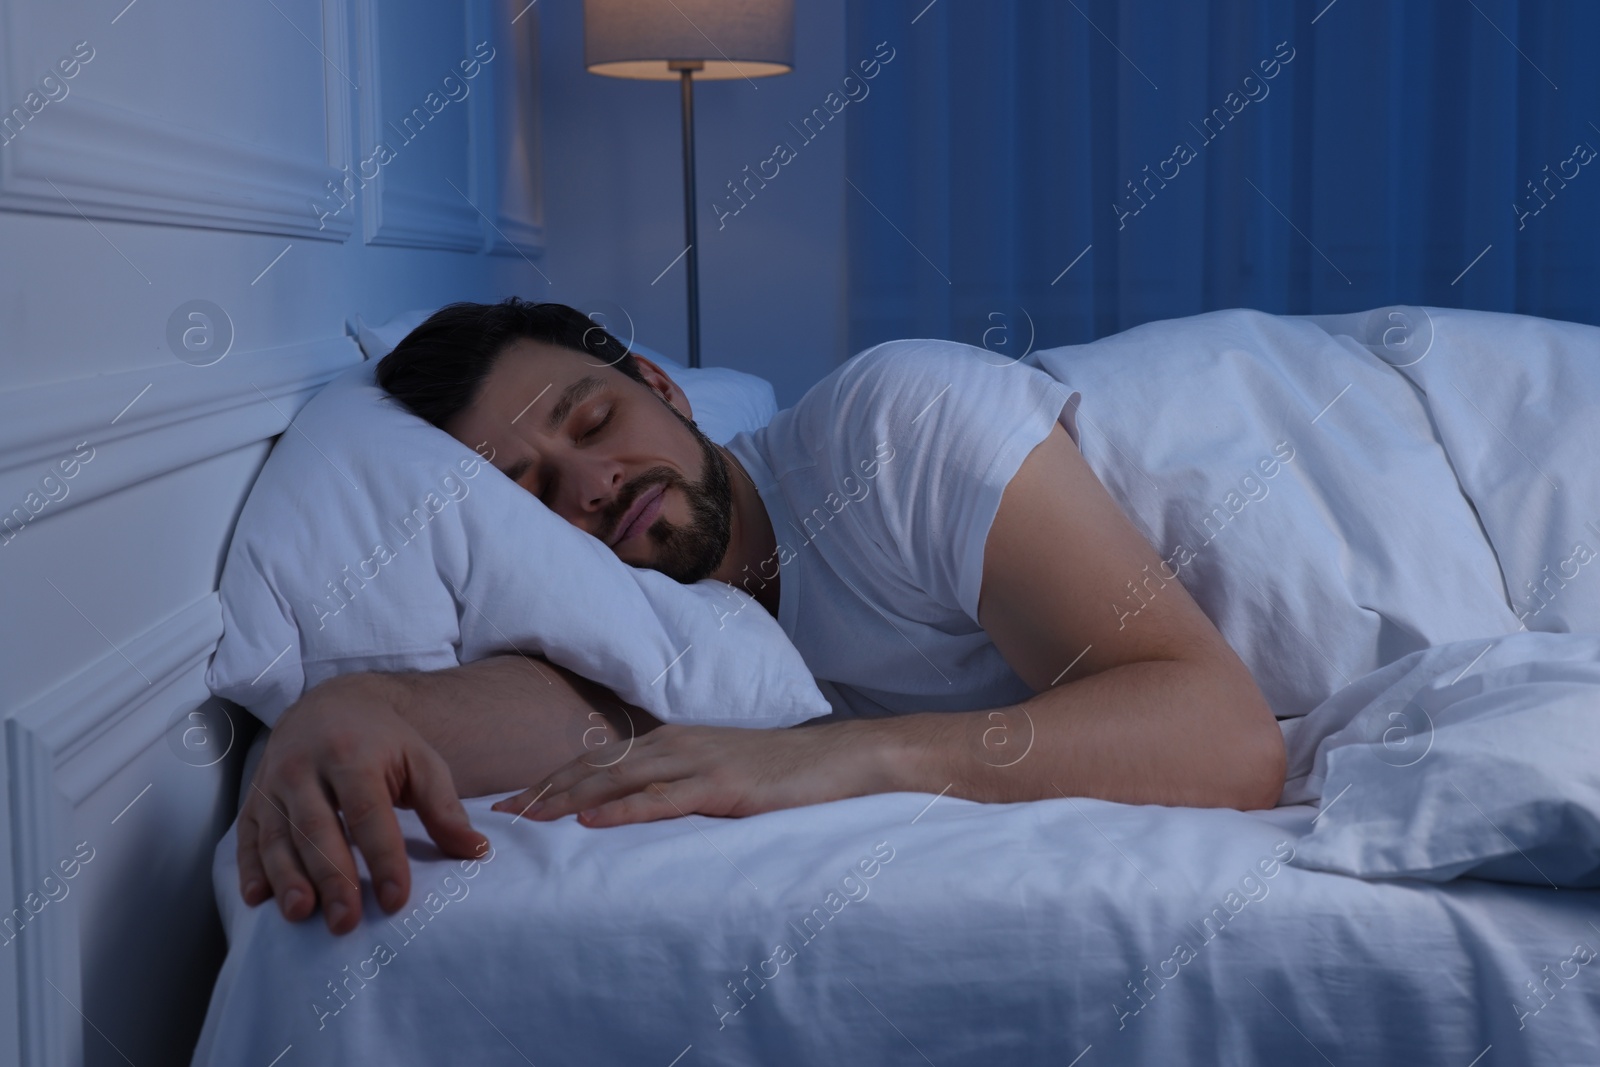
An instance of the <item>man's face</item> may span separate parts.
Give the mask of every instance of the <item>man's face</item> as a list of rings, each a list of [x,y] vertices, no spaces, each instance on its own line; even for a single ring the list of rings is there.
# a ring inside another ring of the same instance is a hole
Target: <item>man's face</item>
[[[656,569],[683,583],[709,577],[724,557],[730,538],[731,494],[726,463],[716,446],[689,421],[689,405],[679,388],[654,363],[635,357],[649,384],[641,383],[586,353],[520,338],[502,351],[473,402],[445,428],[572,524],[605,542],[627,564]]]

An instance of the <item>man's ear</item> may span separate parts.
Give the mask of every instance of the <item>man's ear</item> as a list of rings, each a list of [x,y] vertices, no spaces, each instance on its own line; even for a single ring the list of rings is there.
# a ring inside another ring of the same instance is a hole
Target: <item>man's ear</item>
[[[678,411],[683,417],[692,421],[694,417],[689,400],[681,388],[663,369],[648,359],[635,354],[633,358],[648,386],[662,399]]]

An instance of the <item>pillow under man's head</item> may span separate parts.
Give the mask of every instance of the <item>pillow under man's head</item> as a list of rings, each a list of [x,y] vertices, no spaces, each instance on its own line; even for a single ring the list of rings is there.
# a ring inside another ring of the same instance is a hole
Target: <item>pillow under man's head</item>
[[[634,353],[582,312],[558,303],[535,303],[513,297],[496,304],[457,303],[441,308],[403,339],[376,367],[376,382],[414,413],[472,448],[562,518],[606,543],[627,564],[654,568],[686,584],[712,576],[724,559],[730,538],[732,498],[726,457],[697,427],[685,393],[656,363]]]

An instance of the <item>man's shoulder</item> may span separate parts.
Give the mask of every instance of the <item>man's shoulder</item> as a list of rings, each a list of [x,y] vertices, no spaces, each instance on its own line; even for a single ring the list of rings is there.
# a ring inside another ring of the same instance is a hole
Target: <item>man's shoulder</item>
[[[955,452],[977,455],[986,451],[985,441],[1002,439],[1036,407],[1050,408],[1048,419],[1053,421],[1065,402],[1064,388],[1042,370],[964,343],[938,339],[915,338],[887,341],[861,351],[810,389],[795,406],[780,413],[758,437],[767,461],[776,477],[804,468],[827,470],[855,466],[863,456],[904,449],[938,457]]]
[[[981,348],[954,341],[928,338],[912,338],[887,341],[863,350],[841,365],[805,394],[800,403],[810,418],[822,420],[842,431],[881,421],[901,429],[927,412],[929,406],[955,391],[967,397],[1005,386],[1002,370],[1013,363]],[[1014,367],[1013,371],[1040,373],[1029,368]]]
[[[931,338],[907,338],[883,342],[861,351],[838,368],[831,377],[866,385],[874,385],[885,381],[897,385],[913,379],[979,373],[985,368],[994,368],[1008,363],[984,349],[956,341]]]

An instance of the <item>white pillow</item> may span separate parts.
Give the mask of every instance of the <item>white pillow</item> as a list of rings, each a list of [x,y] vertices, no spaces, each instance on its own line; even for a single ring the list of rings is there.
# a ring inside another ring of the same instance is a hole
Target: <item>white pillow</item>
[[[239,517],[220,584],[224,631],[206,678],[213,692],[245,706],[269,725],[310,686],[347,671],[437,670],[509,650],[541,655],[610,689],[667,722],[782,727],[831,710],[776,621],[742,592],[713,579],[687,587],[656,571],[627,567],[600,541],[568,524],[454,438],[410,413],[375,384],[373,360],[340,374],[304,407],[274,447]]]
[[[1298,842],[1294,865],[1368,878],[1403,877],[1442,882],[1461,875],[1557,887],[1600,887],[1600,635],[1527,632],[1486,640],[1458,642],[1410,655],[1339,693],[1308,715],[1290,745],[1291,800],[1320,792],[1322,810],[1311,833]],[[1297,790],[1294,780],[1309,764],[1310,772]]]
[[[399,313],[380,325],[370,325],[358,314],[355,319],[357,340],[368,361],[377,362],[385,356],[408,334],[432,314],[434,309],[418,309]]]

